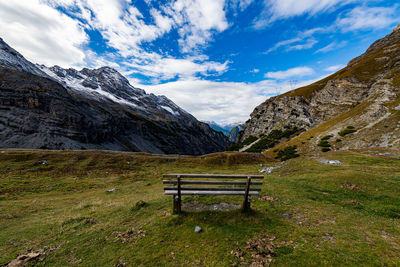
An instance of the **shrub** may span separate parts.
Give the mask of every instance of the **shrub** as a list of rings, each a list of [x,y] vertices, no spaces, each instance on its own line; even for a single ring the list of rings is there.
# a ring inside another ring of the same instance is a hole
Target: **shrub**
[[[285,161],[289,159],[298,157],[301,155],[297,154],[297,146],[295,145],[292,146],[289,146],[283,149],[284,150],[279,150],[277,155],[276,158],[282,160],[280,161]]]
[[[245,139],[242,143],[242,147],[250,144],[257,140],[258,138],[254,136],[249,136],[249,137]]]
[[[331,149],[328,147],[323,147],[322,150],[322,152],[329,152]]]
[[[264,138],[262,139],[253,145],[248,149],[244,152],[252,152],[259,153],[266,149],[267,149],[271,148],[275,146],[275,141],[271,139],[267,138]]]
[[[320,139],[323,140],[328,140],[334,136],[332,135],[329,135],[325,136],[322,138]]]
[[[283,136],[283,134],[282,130],[272,130],[268,135],[269,138],[277,140],[281,139]]]
[[[331,146],[327,140],[321,140],[318,144],[318,146],[327,148],[330,147],[331,147]]]
[[[235,143],[231,144],[229,147],[228,145],[227,151],[238,151],[239,149],[243,147],[241,143]]]
[[[243,147],[249,145],[258,139],[257,137],[250,135],[252,136],[247,137],[243,142],[239,142],[231,144],[226,150],[229,151],[238,151]]]
[[[342,140],[338,138],[337,140],[336,138],[336,142],[341,142]]]
[[[353,133],[357,131],[353,126],[347,126],[347,128],[346,128],[340,132],[338,134],[343,137],[343,136]]]
[[[289,138],[293,135],[303,130],[296,128],[298,127],[292,127],[294,128],[289,128],[285,130],[282,134],[283,137]]]

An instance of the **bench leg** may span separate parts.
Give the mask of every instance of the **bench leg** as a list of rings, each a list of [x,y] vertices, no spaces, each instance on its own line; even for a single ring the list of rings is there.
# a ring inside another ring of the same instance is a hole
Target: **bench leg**
[[[248,196],[248,197],[244,199],[242,210],[244,212],[248,212],[252,209],[251,208],[250,196]]]
[[[181,212],[181,201],[178,195],[173,195],[173,212],[177,214],[180,214]]]
[[[250,196],[249,192],[250,190],[251,178],[249,177],[248,176],[247,180],[245,193],[244,198],[242,209],[243,212],[247,212],[250,211]]]

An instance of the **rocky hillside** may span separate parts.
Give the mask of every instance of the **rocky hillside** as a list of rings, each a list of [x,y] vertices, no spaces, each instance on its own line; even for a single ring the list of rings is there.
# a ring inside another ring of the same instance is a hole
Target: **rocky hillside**
[[[50,68],[34,65],[0,39],[0,147],[5,148],[77,149],[105,149],[129,151],[139,151],[164,154],[203,154],[224,150],[229,143],[228,139],[221,133],[214,131],[206,124],[198,121],[191,115],[180,108],[165,96],[155,96],[130,85],[127,79],[115,70],[107,67],[92,70],[86,68],[79,71],[72,69],[66,69],[56,66]]]
[[[255,108],[251,114],[251,118],[246,124],[246,128],[241,138],[242,142],[250,137],[261,140],[272,131],[297,128],[299,136],[291,139],[277,148],[295,144],[300,152],[308,152],[333,149],[342,149],[368,147],[385,147],[400,148],[400,45],[400,25],[394,29],[392,33],[372,44],[364,54],[350,61],[346,67],[332,75],[311,85],[297,89],[269,99]]]

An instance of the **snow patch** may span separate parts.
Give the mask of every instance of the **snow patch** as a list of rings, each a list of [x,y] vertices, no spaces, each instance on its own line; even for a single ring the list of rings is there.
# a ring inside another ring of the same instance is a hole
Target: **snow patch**
[[[170,113],[174,115],[180,115],[180,113],[176,111],[175,111],[171,108],[167,106],[161,106],[162,108],[166,110]]]

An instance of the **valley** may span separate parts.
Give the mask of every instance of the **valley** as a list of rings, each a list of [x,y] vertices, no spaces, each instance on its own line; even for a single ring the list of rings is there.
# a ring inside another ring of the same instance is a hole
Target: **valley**
[[[197,157],[189,156],[160,156],[141,153],[86,151],[77,152],[25,151],[0,150],[0,265],[6,264],[20,255],[39,251],[41,255],[27,263],[36,266],[69,266],[78,264],[84,266],[146,266],[150,265],[175,266],[254,266],[250,263],[282,266],[399,265],[400,241],[400,206],[399,191],[400,155],[396,151],[371,149],[336,152],[329,152],[323,155],[325,159],[341,161],[341,165],[329,165],[317,161],[321,156],[301,157],[289,161],[265,176],[261,196],[252,199],[253,213],[243,215],[240,210],[224,211],[185,211],[185,204],[206,205],[223,202],[240,204],[243,197],[183,197],[184,213],[180,215],[171,214],[172,208],[171,196],[163,196],[162,173],[257,173],[266,166],[277,166],[279,162],[260,154],[238,153],[220,153]],[[203,229],[202,233],[195,233],[195,225]]]

